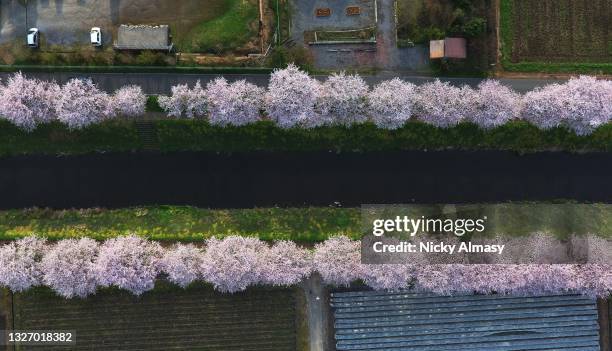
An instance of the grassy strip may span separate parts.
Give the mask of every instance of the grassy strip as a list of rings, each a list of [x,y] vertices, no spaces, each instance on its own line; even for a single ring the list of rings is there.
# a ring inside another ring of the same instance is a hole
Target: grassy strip
[[[569,62],[565,63],[545,62],[524,62],[512,63],[510,59],[513,43],[512,20],[514,16],[514,11],[513,0],[500,0],[500,16],[501,62],[506,71],[515,72],[531,72],[554,73],[612,74],[612,63],[589,63]]]
[[[182,73],[205,74],[270,74],[273,68],[251,67],[205,67],[183,66],[72,66],[26,65],[0,65],[0,72],[59,72],[105,73]]]
[[[361,224],[362,220],[360,208],[273,208],[217,210],[172,206],[159,206],[107,210],[99,209],[54,211],[46,209],[35,209],[0,211],[0,240],[10,240],[34,234],[44,236],[53,240],[86,236],[100,240],[121,235],[134,234],[161,241],[178,241],[187,242],[200,241],[213,236],[222,237],[230,235],[252,236],[267,240],[291,240],[299,242],[318,242],[340,233],[355,239],[362,238]],[[457,206],[458,211],[468,218],[487,218],[486,235],[505,233],[513,235],[527,235],[540,231],[553,233],[562,238],[575,233],[591,233],[612,238],[612,205],[595,204],[589,205],[566,203],[557,204],[524,203],[520,204],[478,204]],[[397,215],[405,215],[419,219],[423,214],[427,218],[434,218],[441,213],[443,206],[435,205],[425,205],[379,213],[378,218],[393,218]]]
[[[257,33],[251,24],[258,19],[258,11],[257,4],[249,1],[235,0],[226,1],[227,11],[222,15],[212,20],[201,23],[191,30],[191,31],[183,41],[183,46],[187,51],[204,52],[209,52],[226,51],[243,46]]]
[[[255,236],[265,240],[292,240],[300,242],[325,240],[331,233],[344,233],[354,238],[359,238],[360,213],[359,209],[317,208],[282,209],[276,208],[228,210],[214,210],[185,207],[162,206],[111,210],[96,209],[56,211],[41,209],[0,211],[0,240],[9,240],[35,234],[44,236],[54,240],[68,238],[85,236],[97,239],[104,239],[121,235],[134,234],[162,241],[198,241],[214,236],[221,237],[229,235]]]
[[[143,145],[133,122],[114,120],[91,126],[83,130],[71,131],[58,122],[43,125],[28,134],[6,121],[0,121],[0,155],[39,154],[80,154],[107,151],[124,152],[143,149]]]
[[[407,150],[504,150],[520,152],[553,151],[581,152],[586,151],[612,151],[612,124],[602,126],[589,136],[579,136],[564,128],[541,130],[523,121],[515,121],[492,130],[483,130],[473,124],[464,123],[452,128],[443,129],[419,122],[410,122],[400,129],[392,131],[381,129],[370,123],[348,127],[324,127],[312,129],[280,129],[268,120],[241,127],[225,127],[213,126],[203,120],[154,120],[161,152],[196,151],[223,152],[276,151],[291,152],[331,150],[341,152],[396,151]],[[0,120],[0,155],[39,154],[81,154],[93,152],[125,152],[142,150],[143,145],[133,121],[110,120],[78,131],[71,131],[59,123],[46,124],[29,133],[20,130],[8,122]]]

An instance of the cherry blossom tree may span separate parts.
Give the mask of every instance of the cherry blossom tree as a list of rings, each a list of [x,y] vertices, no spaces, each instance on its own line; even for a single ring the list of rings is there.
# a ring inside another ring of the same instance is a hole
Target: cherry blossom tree
[[[278,286],[288,286],[296,284],[309,276],[312,272],[312,255],[308,250],[298,247],[294,242],[288,241],[278,241],[269,250],[263,251],[268,254],[265,258],[266,264],[264,267],[264,272],[263,283]]]
[[[240,80],[229,84],[225,78],[218,78],[207,85],[206,93],[209,102],[210,116],[210,121],[212,125],[228,126],[226,125],[240,126],[255,122],[260,119],[260,113],[263,103],[264,90],[244,80]]]
[[[206,92],[202,87],[199,80],[198,80],[193,88],[190,89],[187,84],[181,84],[171,87],[171,96],[158,96],[158,102],[160,107],[166,111],[168,116],[178,118],[185,117],[191,119],[199,117],[205,117],[207,113],[208,107]]]
[[[0,285],[8,288],[15,292],[20,292],[41,284],[42,273],[40,263],[44,253],[45,247],[45,240],[41,238],[31,236],[17,240],[0,247]]]
[[[129,117],[135,117],[143,115],[145,112],[146,103],[147,99],[140,86],[132,85],[121,87],[116,91],[111,98],[111,108],[114,115]]]
[[[563,86],[559,84],[551,84],[544,87],[538,88],[529,92],[524,95],[521,112],[521,117],[527,121],[542,129],[550,129],[562,125],[565,118],[564,110],[565,90]]]
[[[364,80],[359,75],[347,75],[343,72],[337,74],[333,74],[323,83],[321,87],[317,104],[324,122],[327,124],[348,126],[359,123],[363,123],[367,120],[366,111],[366,105],[368,88]]]
[[[417,92],[418,92],[415,107],[415,113],[417,118],[425,122],[435,126],[445,128],[454,126],[470,117],[474,114],[474,108],[475,92],[470,88],[466,86],[460,88],[451,85],[447,82],[442,82],[437,79],[435,81],[426,83],[418,87]]]
[[[313,260],[314,268],[322,277],[324,282],[331,285],[342,286],[348,286],[352,282],[363,278],[363,267],[360,256],[360,242],[351,240],[345,236],[336,236],[316,245]]]
[[[166,250],[161,261],[161,268],[163,272],[167,274],[170,281],[182,287],[186,287],[199,278],[199,269],[202,264],[203,254],[202,250],[190,244],[187,245],[177,244],[170,249]]]
[[[37,127],[40,123],[46,123],[52,121],[55,117],[55,110],[54,101],[60,90],[58,85],[53,82],[46,82],[35,79],[27,78],[20,72],[9,77],[6,83],[0,86],[0,117],[6,119],[20,128],[27,131],[31,131]]]
[[[412,117],[413,107],[416,97],[416,88],[413,84],[405,82],[397,77],[393,79],[383,82],[375,86],[368,96],[368,101],[369,113],[373,121],[379,128],[390,129],[396,129],[401,127]]]
[[[264,278],[264,274],[266,267],[266,258],[269,248],[265,243],[256,238],[246,237],[230,236],[220,240],[216,238],[212,238],[206,241],[206,248],[200,268],[200,272],[204,280],[214,285],[216,289],[222,292],[235,292],[245,290],[248,286],[261,283]]]
[[[271,76],[269,86],[265,98],[265,108],[268,115],[280,128],[305,127],[310,127],[321,125],[322,121],[316,112],[315,108],[321,88],[321,84],[306,73],[300,70],[295,65],[291,64],[287,68],[275,70]]]
[[[563,87],[563,109],[560,113],[565,116],[564,119],[569,127],[575,131],[578,135],[584,135],[589,134],[602,125],[609,123],[612,119],[612,81],[586,76],[570,79]]]
[[[494,80],[486,80],[479,84],[478,88],[475,93],[475,100],[468,102],[474,104],[474,111],[472,115],[468,116],[471,121],[483,128],[488,129],[497,127],[506,123],[518,117],[520,110],[521,96],[509,88]]]
[[[61,240],[47,250],[44,255],[41,262],[41,268],[43,273],[42,282],[61,296],[68,298],[77,297],[83,298],[95,292],[97,288],[97,278],[94,268],[94,263],[98,250],[98,244],[94,240],[87,238],[83,238],[78,240],[74,239]]]
[[[146,240],[134,235],[122,237],[110,239],[100,246],[99,253],[94,268],[101,286],[116,286],[129,291],[136,295],[139,295],[154,288],[155,280],[161,268],[161,260],[163,253],[161,246],[158,243]]]
[[[112,115],[112,105],[108,94],[99,90],[93,82],[89,79],[71,79],[62,87],[55,104],[58,120],[64,123],[71,129],[80,129],[88,126],[92,124],[98,123]]]
[[[407,289],[413,281],[416,274],[414,265],[402,264],[366,264],[362,266],[362,279],[366,285],[376,290],[392,290]]]

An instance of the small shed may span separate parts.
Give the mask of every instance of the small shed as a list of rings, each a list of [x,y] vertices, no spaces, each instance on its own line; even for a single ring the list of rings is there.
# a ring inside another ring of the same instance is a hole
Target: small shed
[[[444,40],[433,40],[431,41],[430,42],[430,58],[434,59],[435,58],[443,58],[445,50],[444,49]]]
[[[443,40],[434,40],[430,41],[430,58],[434,59],[437,58],[454,58],[465,59],[467,56],[467,43],[465,38],[446,38]]]
[[[445,38],[444,45],[445,57],[450,58],[458,58],[465,59],[467,56],[467,44],[465,38]]]
[[[159,50],[170,51],[173,46],[171,42],[170,31],[168,25],[121,25],[118,30],[118,34],[117,39],[114,44],[114,48],[120,50]]]

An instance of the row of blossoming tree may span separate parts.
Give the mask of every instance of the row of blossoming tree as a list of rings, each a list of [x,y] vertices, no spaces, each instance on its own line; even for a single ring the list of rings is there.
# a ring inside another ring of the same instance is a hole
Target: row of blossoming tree
[[[203,247],[190,244],[179,244],[163,249],[158,243],[135,236],[124,236],[100,243],[88,238],[62,240],[53,244],[46,243],[44,239],[33,237],[23,238],[0,247],[0,284],[17,293],[44,284],[66,298],[83,297],[95,293],[98,287],[114,286],[128,290],[137,295],[154,288],[155,280],[161,276],[184,288],[196,280],[208,282],[221,292],[238,292],[250,286],[263,284],[285,286],[297,284],[315,272],[319,273],[328,285],[345,286],[360,280],[374,289],[408,289],[445,294],[470,293],[530,294],[571,292],[594,296],[604,296],[612,292],[612,267],[603,261],[579,265],[555,265],[533,264],[529,265],[479,264],[472,265],[452,264],[405,264],[368,265],[360,263],[360,243],[343,236],[333,237],[309,250],[287,241],[279,241],[272,245],[255,238],[232,236],[221,239],[208,239]]]
[[[583,76],[572,79],[564,84],[551,84],[521,95],[494,80],[485,80],[475,89],[466,86],[458,87],[437,80],[417,86],[397,78],[383,82],[370,89],[359,75],[334,74],[322,83],[291,64],[285,69],[277,70],[273,73],[267,90],[242,80],[229,83],[224,77],[213,80],[204,87],[198,82],[193,88],[183,84],[172,87],[172,95],[159,97],[159,104],[171,118],[207,118],[211,124],[241,126],[264,119],[271,119],[281,128],[301,127],[306,128],[328,125],[350,125],[371,121],[381,128],[397,129],[413,118],[439,127],[452,127],[463,121],[472,122],[483,128],[494,128],[512,120],[522,119],[544,129],[562,126],[570,128],[580,135],[588,134],[598,127],[612,121],[612,81]],[[62,86],[53,83],[29,79],[18,73],[0,87],[0,115],[26,130],[33,130],[38,124],[57,119],[75,130],[112,117],[142,115],[145,110],[146,97],[138,86],[123,87],[111,95],[101,91],[89,80],[74,79]]]

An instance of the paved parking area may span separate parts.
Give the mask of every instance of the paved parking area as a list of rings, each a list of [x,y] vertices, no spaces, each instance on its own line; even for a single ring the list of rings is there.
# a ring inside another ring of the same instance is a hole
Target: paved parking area
[[[376,24],[374,0],[292,0],[292,36],[295,41],[299,43],[303,43],[304,35],[304,31],[323,30],[341,30],[358,29],[373,26]],[[361,15],[346,16],[346,8],[350,6],[359,6],[361,10]],[[316,17],[316,11],[319,8],[328,8],[332,11],[329,17]]]
[[[211,19],[223,12],[225,4],[223,0],[28,0],[25,7],[20,0],[0,0],[0,44],[11,42],[15,40],[25,40],[27,29],[33,27],[39,28],[41,35],[41,49],[46,50],[56,49],[61,50],[72,46],[89,44],[89,32],[92,27],[102,27],[104,45],[112,44],[117,27],[121,24],[169,24],[175,37],[188,31],[194,26],[202,21]]]

